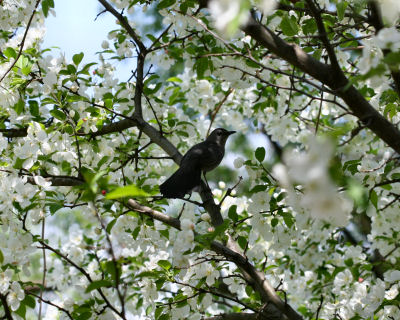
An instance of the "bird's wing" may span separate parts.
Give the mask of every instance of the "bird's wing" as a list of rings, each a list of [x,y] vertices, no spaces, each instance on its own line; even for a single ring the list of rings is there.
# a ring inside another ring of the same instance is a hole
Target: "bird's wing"
[[[212,150],[209,145],[205,141],[195,145],[186,152],[181,161],[180,166],[187,166],[200,167],[202,163],[208,159],[212,156]]]
[[[181,160],[180,167],[184,169],[189,168],[199,168],[202,170],[208,171],[213,169],[220,163],[222,159],[224,154],[224,150],[219,147],[215,142],[205,141],[195,145],[190,149],[188,151]]]

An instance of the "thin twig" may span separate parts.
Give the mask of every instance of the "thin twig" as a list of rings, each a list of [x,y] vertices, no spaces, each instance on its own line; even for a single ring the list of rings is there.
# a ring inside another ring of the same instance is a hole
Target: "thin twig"
[[[216,107],[212,113],[211,115],[211,119],[209,127],[207,131],[206,137],[208,137],[209,134],[213,123],[215,119],[217,114],[229,96],[234,90],[233,88],[229,88],[229,89],[222,100],[220,102]]]
[[[100,224],[101,228],[105,234],[106,240],[108,244],[111,256],[115,271],[115,289],[116,289],[119,300],[120,300],[121,310],[120,314],[121,318],[125,319],[125,305],[124,296],[121,292],[120,287],[120,271],[119,267],[113,247],[109,234],[108,234],[106,226],[98,211],[97,207],[95,203],[93,203],[94,210],[96,214],[96,216]]]
[[[323,95],[323,91],[321,91],[321,97],[318,113],[317,117],[317,121],[315,131],[315,135],[317,135],[320,122],[320,118],[322,109]]]
[[[40,296],[39,300],[40,300],[38,316],[38,320],[41,320],[42,315],[42,311],[43,291],[44,287],[45,289],[46,275],[47,270],[46,261],[46,250],[43,246],[42,250],[43,258],[43,271],[42,282],[42,286],[40,289]],[[41,239],[44,243],[45,239],[45,217],[44,215],[42,221]]]
[[[48,300],[44,299],[43,299],[41,295],[37,295],[30,291],[25,293],[33,296],[40,300],[40,303],[45,303],[54,307],[61,311],[62,311],[72,320],[73,320],[73,318],[70,312],[64,308],[59,306]]]
[[[320,303],[317,310],[316,314],[316,318],[314,319],[318,320],[320,311],[321,311],[323,302],[324,300],[323,295],[321,295],[320,299]]]
[[[220,208],[221,207],[224,201],[227,197],[231,195],[232,191],[239,185],[243,178],[241,177],[243,176],[240,176],[238,181],[232,188],[228,188],[225,194],[219,204]]]

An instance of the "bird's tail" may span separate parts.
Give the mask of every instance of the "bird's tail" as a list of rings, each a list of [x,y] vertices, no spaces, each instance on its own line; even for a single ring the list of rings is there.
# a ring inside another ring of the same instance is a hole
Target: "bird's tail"
[[[169,178],[162,184],[161,184],[159,188],[162,195],[167,198],[183,198],[187,194],[191,192],[196,186],[200,185],[201,177],[201,170],[193,167],[189,168],[185,168],[181,167]]]

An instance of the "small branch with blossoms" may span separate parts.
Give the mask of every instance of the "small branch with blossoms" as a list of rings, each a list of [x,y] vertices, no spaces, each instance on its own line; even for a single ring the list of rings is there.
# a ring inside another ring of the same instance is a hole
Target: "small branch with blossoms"
[[[33,18],[39,5],[41,1],[42,0],[37,0],[35,6],[27,24],[26,28],[21,41],[19,50],[14,60],[10,66],[3,75],[0,79],[0,83],[4,80],[7,75],[13,68],[22,54],[24,47],[25,41],[27,37]]]
[[[256,20],[251,16],[245,25],[241,26],[241,30],[250,36],[260,44],[284,60],[318,80],[335,91],[338,96],[344,100],[355,116],[361,120],[367,127],[397,152],[400,153],[400,132],[395,126],[376,110],[348,80],[344,74],[331,66],[316,59],[311,55],[307,53],[300,47],[294,44],[290,44]]]
[[[66,309],[54,303],[49,300],[45,299],[40,295],[38,295],[30,291],[29,291],[24,292],[28,295],[30,295],[36,298],[42,303],[42,302],[49,305],[54,307],[60,311],[61,311],[66,314],[66,315],[69,319],[73,320],[73,318],[70,312]]]
[[[244,303],[237,298],[236,297],[232,297],[216,291],[214,288],[207,287],[207,289],[201,288],[191,285],[190,284],[181,282],[177,280],[174,280],[173,283],[191,288],[193,290],[198,292],[199,293],[208,293],[224,299],[232,301],[242,306],[246,309],[256,312],[258,310],[249,305]]]
[[[276,308],[280,312],[286,315],[290,319],[295,320],[299,320],[303,319],[289,304],[281,299],[277,294],[275,290],[265,277],[264,273],[257,270],[247,258],[239,251],[238,247],[231,237],[228,235],[229,240],[227,246],[215,240],[210,243],[210,249],[232,262],[236,264],[242,273],[246,281],[252,285],[255,291],[259,292],[263,301],[272,303]],[[181,230],[181,225],[180,220],[160,212],[149,207],[144,206],[132,199],[129,199],[127,203],[128,207],[137,212],[142,213],[152,218],[165,223],[177,229]]]
[[[242,176],[239,176],[238,182],[232,187],[227,189],[226,193],[225,194],[219,203],[219,207],[221,207],[224,201],[227,197],[231,196],[232,193],[240,183],[243,179]]]
[[[39,242],[42,247],[38,248],[44,248],[54,253],[61,258],[68,264],[76,269],[92,284],[93,280],[87,271],[82,267],[81,267],[74,262],[66,255],[62,253],[48,244],[44,241],[39,240]],[[113,306],[113,305],[108,299],[101,288],[97,288],[96,291],[99,293],[107,307],[118,315],[120,318],[125,319],[125,316]],[[24,229],[27,231],[29,230]]]
[[[97,218],[101,227],[105,235],[107,243],[108,243],[108,250],[111,256],[112,262],[114,266],[115,278],[115,285],[114,287],[117,293],[119,300],[121,308],[120,314],[121,318],[125,319],[125,294],[121,291],[120,284],[120,267],[118,263],[110,236],[104,221],[102,217],[101,217],[97,207],[95,203],[93,203],[94,210]],[[126,290],[123,291],[126,292]]]

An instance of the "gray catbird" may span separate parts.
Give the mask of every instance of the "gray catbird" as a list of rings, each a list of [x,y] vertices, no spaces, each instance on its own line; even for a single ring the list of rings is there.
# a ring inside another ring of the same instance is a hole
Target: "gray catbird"
[[[182,198],[196,187],[200,185],[201,181],[201,174],[215,169],[220,163],[224,157],[226,140],[232,134],[236,131],[228,131],[222,128],[217,128],[207,138],[206,140],[190,148],[181,160],[180,167],[175,173],[162,184],[160,186],[160,191],[163,196],[167,198]]]

